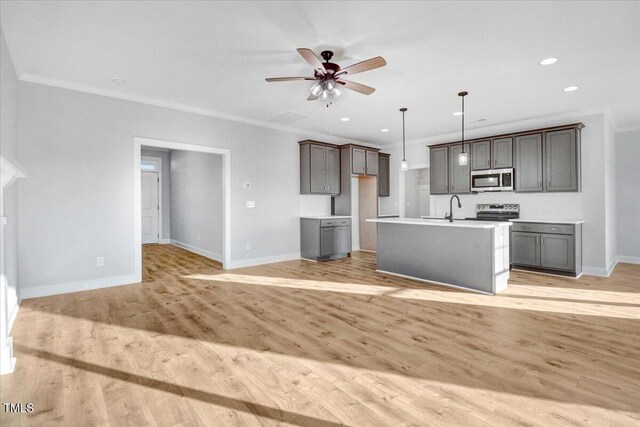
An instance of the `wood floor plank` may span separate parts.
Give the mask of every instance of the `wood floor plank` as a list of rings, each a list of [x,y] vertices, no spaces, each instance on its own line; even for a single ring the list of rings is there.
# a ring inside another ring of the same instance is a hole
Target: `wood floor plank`
[[[487,296],[391,276],[375,272],[375,254],[357,252],[350,258],[324,263],[294,261],[223,271],[218,263],[170,245],[148,245],[143,248],[143,283],[23,301],[12,331],[18,362],[15,373],[1,378],[0,393],[3,402],[34,402],[35,414],[0,413],[2,425],[196,426],[201,425],[432,425],[436,426],[559,425],[624,426],[640,424],[640,266],[620,263],[609,278],[586,276],[576,279],[512,271],[508,290],[496,296]]]

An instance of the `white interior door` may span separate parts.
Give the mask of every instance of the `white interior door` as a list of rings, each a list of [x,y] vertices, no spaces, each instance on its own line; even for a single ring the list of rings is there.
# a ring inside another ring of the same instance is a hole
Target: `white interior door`
[[[142,244],[155,243],[159,243],[159,176],[157,172],[141,172],[141,222]]]

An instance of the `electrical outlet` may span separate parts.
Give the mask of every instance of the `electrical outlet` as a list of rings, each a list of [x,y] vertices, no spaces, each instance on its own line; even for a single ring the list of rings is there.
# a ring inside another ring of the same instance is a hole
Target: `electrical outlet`
[[[97,257],[96,261],[96,265],[99,267],[105,266],[104,265],[104,257]]]
[[[250,251],[251,249],[251,244],[250,242],[246,242],[245,245],[245,249],[246,251]]]
[[[246,207],[249,208],[255,208],[255,201],[246,201]]]

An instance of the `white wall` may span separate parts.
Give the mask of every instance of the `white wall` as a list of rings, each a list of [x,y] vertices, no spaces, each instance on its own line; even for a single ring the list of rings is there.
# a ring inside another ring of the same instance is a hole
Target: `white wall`
[[[468,138],[581,122],[586,125],[582,132],[582,193],[550,193],[524,194],[511,192],[494,194],[461,195],[463,207],[457,216],[475,216],[475,205],[479,203],[519,203],[521,207],[521,217],[525,219],[584,219],[583,232],[583,264],[585,273],[605,275],[615,254],[615,238],[610,237],[615,226],[607,222],[607,206],[610,213],[615,211],[610,198],[607,205],[606,193],[615,185],[607,175],[605,163],[611,164],[610,144],[611,138],[609,134],[605,143],[605,113],[599,113],[583,116],[575,116],[571,115],[548,117],[469,130],[467,134]],[[381,150],[391,154],[390,170],[391,196],[387,198],[381,198],[381,212],[385,214],[398,214],[398,188],[399,164],[402,157],[402,146],[395,145]],[[459,133],[452,133],[409,143],[406,150],[409,164],[429,164],[428,145],[459,140]],[[449,196],[431,196],[431,214],[442,217],[449,209]],[[454,207],[454,213],[459,211]]]
[[[0,154],[18,161],[17,144],[17,112],[18,82],[12,61],[10,57],[4,36],[0,29],[0,86],[1,90],[0,103]],[[13,316],[18,304],[18,220],[17,184],[13,183],[3,189],[2,199],[3,203],[1,216],[7,216],[7,223],[4,227],[5,239],[4,253],[0,255],[5,257],[5,265],[7,285],[7,310],[4,314],[8,317],[7,322]]]
[[[157,157],[161,158],[162,174],[161,190],[162,194],[162,224],[161,226],[162,230],[161,239],[166,240],[170,239],[171,209],[171,190],[170,155],[169,150],[159,150],[142,147],[141,152],[141,156]]]
[[[632,132],[618,133],[615,140],[616,152],[615,158],[616,170],[617,222],[617,237],[618,255],[621,261],[640,263],[640,168],[637,163],[640,158],[640,129]]]
[[[222,156],[214,154],[172,150],[170,157],[171,181],[171,239],[182,245],[195,249],[208,256],[222,262],[223,258],[223,183]]]
[[[329,198],[313,199],[299,195],[299,152],[297,142],[311,136],[281,131],[86,93],[20,81],[18,104],[19,157],[30,178],[19,183],[20,267],[20,288],[30,295],[42,294],[42,286],[59,284],[55,292],[70,288],[68,283],[102,283],[110,278],[132,279],[134,271],[133,246],[133,136],[231,149],[231,261],[237,265],[299,256],[299,212],[327,214]],[[96,267],[96,256],[105,256],[105,266]],[[245,209],[245,200],[254,200],[257,208]],[[245,182],[252,183],[252,189],[242,189]],[[245,250],[245,242],[251,242],[252,250]],[[327,136],[326,142],[339,142]]]
[[[421,216],[419,202],[419,191],[418,182],[420,173],[420,169],[410,169],[405,174],[405,217],[414,218],[418,218]]]

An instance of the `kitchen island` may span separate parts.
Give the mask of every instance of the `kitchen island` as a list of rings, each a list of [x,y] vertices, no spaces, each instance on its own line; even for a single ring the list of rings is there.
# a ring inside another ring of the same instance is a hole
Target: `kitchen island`
[[[381,272],[450,286],[463,288],[487,294],[496,294],[506,288],[509,275],[509,234],[511,223],[507,222],[475,221],[434,219],[402,218],[375,218],[366,221],[377,223],[377,271]]]

